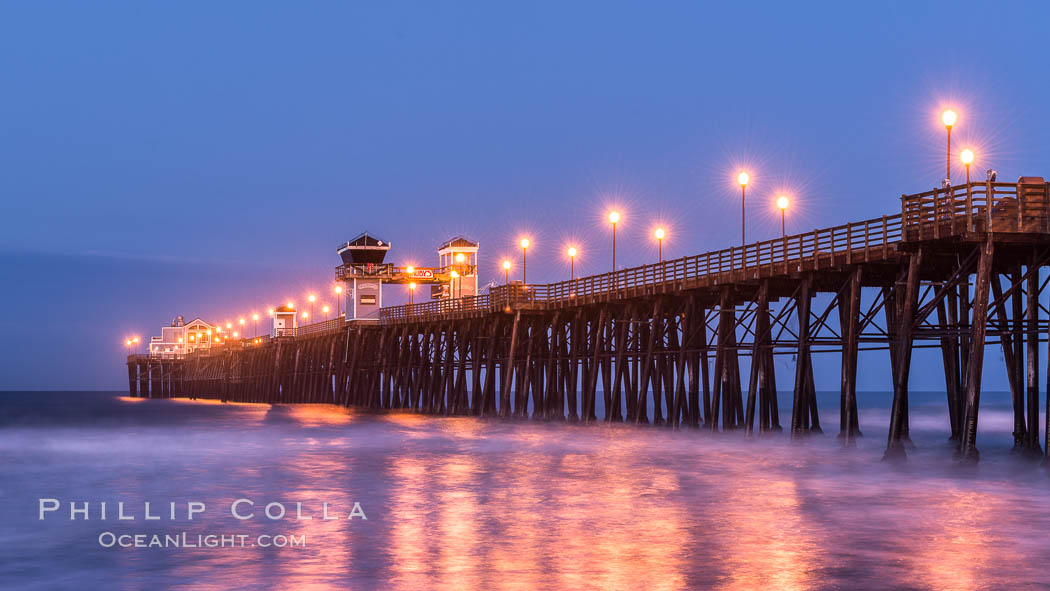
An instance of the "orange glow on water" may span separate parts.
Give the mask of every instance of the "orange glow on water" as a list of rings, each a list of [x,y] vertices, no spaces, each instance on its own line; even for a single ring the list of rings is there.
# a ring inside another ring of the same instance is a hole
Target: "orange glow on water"
[[[294,420],[306,426],[337,425],[345,425],[350,423],[353,419],[351,411],[344,407],[325,404],[301,404],[297,405],[288,405],[289,416]]]

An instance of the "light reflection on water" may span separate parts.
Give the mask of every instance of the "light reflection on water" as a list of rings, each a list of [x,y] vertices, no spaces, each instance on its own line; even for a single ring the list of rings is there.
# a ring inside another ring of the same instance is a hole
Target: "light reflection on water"
[[[819,587],[964,589],[1038,587],[1050,580],[1039,565],[1049,550],[1048,473],[1009,453],[1009,411],[989,406],[982,417],[982,464],[975,469],[953,466],[939,405],[916,405],[911,422],[917,446],[904,466],[882,463],[886,410],[866,408],[861,415],[864,434],[856,450],[842,451],[832,433],[792,445],[786,435],[753,438],[620,425],[578,425],[428,417],[410,414],[358,415],[341,408],[314,406],[223,405],[182,401],[136,401],[107,394],[0,394],[0,457],[4,458],[0,495],[0,579],[19,588],[160,588],[183,583],[200,589],[373,587],[419,589],[653,588],[800,589]],[[209,512],[197,520],[141,522],[36,520],[36,498],[125,502],[141,514],[141,501],[205,501]],[[102,549],[96,541],[99,532],[305,534],[305,549]],[[368,521],[321,520],[323,501],[341,518],[359,501],[369,517]],[[254,499],[256,518],[241,522],[229,515],[229,505],[238,498]],[[287,519],[273,522],[261,516],[269,501],[284,502]],[[295,521],[296,500],[310,520]]]

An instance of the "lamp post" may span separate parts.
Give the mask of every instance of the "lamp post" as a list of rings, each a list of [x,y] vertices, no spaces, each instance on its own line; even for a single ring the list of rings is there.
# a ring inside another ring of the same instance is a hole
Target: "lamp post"
[[[530,243],[527,238],[521,238],[520,244],[523,253],[522,262],[522,282],[523,286],[527,285],[526,278],[526,259],[527,249]],[[506,265],[505,268],[509,268]]]
[[[239,319],[240,331],[242,335],[244,331],[245,321],[244,317]]]
[[[456,279],[459,277],[459,273],[455,270],[452,270],[450,274],[451,279],[450,282],[450,296],[454,297],[458,297],[458,294],[456,293],[457,285]]]
[[[970,184],[970,167],[974,159],[974,152],[970,149],[965,149],[960,153],[960,157],[965,167],[966,181],[966,205],[967,231],[973,231],[973,207],[972,188]]]
[[[966,173],[966,184],[969,185],[970,183],[970,165],[972,164],[974,157],[973,151],[969,149],[964,149],[960,154],[961,160],[965,167]]]
[[[416,283],[414,282],[410,282],[408,286],[409,288],[409,306],[412,306],[414,297],[414,292],[416,287]]]
[[[139,337],[137,336],[136,336],[131,339],[133,345],[135,345],[134,349],[137,354],[138,348],[138,346],[137,346],[140,341]]]
[[[310,304],[310,317],[313,317],[314,309],[314,302],[316,301],[316,297],[312,294],[308,296],[308,300]]]
[[[746,209],[745,205],[746,201],[746,187],[750,179],[748,172],[739,172],[737,179],[741,187],[741,193],[742,197],[741,204],[741,210],[742,214],[741,221],[742,245],[746,243]]]
[[[654,233],[656,239],[658,243],[658,262],[662,263],[662,241],[665,236],[665,230],[662,228],[657,228]]]
[[[126,339],[125,344],[127,351],[128,356],[132,355],[131,354],[132,340],[130,339]]]
[[[325,305],[324,305],[322,309],[323,312],[325,317],[325,322],[329,321],[328,320],[328,314],[330,310],[329,306]]]
[[[505,285],[509,284],[509,271],[511,267],[511,262],[508,260],[504,260],[502,263],[502,267],[504,271],[505,277]]]
[[[337,318],[341,316],[341,301],[342,297],[341,296],[343,289],[341,285],[337,285],[334,290],[336,295],[337,303]]]
[[[777,199],[776,203],[781,212],[782,230],[782,238],[786,238],[786,231],[785,214],[786,210],[789,205],[789,200],[786,196],[781,195]]]
[[[612,271],[616,272],[616,228],[617,224],[620,219],[620,214],[616,211],[609,212],[608,218],[612,226]]]
[[[253,313],[252,315],[253,325],[253,339],[257,338],[257,324],[259,319],[259,315],[257,313]]]
[[[570,281],[574,281],[574,259],[577,253],[577,249],[574,247],[568,247],[567,253],[570,259]]]
[[[956,113],[952,109],[948,109],[942,112],[942,121],[946,128],[947,132],[947,161],[946,178],[948,179],[950,187],[951,140],[951,130],[957,119]]]

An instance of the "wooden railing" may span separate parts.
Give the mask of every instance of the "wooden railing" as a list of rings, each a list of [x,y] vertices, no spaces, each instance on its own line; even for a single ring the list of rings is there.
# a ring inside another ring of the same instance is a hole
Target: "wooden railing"
[[[275,329],[274,337],[291,337],[304,336],[328,332],[341,329],[345,326],[345,318],[341,316],[337,318],[326,320],[310,324],[300,325],[294,328],[281,328]]]
[[[910,241],[937,239],[973,232],[1050,232],[1050,221],[1047,185],[1041,178],[1022,178],[1020,183],[981,182],[954,186],[902,197],[902,213],[906,239]]]
[[[819,257],[842,255],[843,262],[848,263],[854,254],[870,258],[874,250],[881,259],[889,245],[901,239],[900,215],[896,215],[750,244],[623,270],[611,273],[545,285],[534,286],[534,299],[541,301],[566,301],[582,297],[655,286],[668,283],[706,279],[717,281],[727,274],[763,269],[774,274],[797,270],[799,263]]]
[[[402,321],[459,313],[494,312],[518,303],[572,304],[587,296],[616,296],[678,283],[708,280],[714,283],[787,273],[823,262],[842,264],[887,258],[901,241],[929,240],[975,232],[1050,232],[1050,191],[1041,178],[1023,183],[973,183],[902,197],[901,213],[844,225],[618,271],[549,284],[503,286],[491,289],[489,294],[381,309],[381,320]]]
[[[688,280],[716,279],[728,273],[759,269],[786,273],[794,264],[817,257],[842,255],[843,262],[848,263],[855,252],[858,256],[885,256],[890,245],[901,240],[901,214],[755,243],[613,272],[550,284],[500,286],[491,290],[489,294],[385,308],[381,310],[381,320],[406,320],[462,312],[493,312],[521,302],[570,303],[582,297],[604,295]]]
[[[408,320],[439,315],[445,315],[487,313],[497,311],[518,303],[534,300],[533,286],[523,286],[519,284],[511,284],[492,288],[488,293],[478,295],[416,303],[384,308],[380,311],[381,321]]]

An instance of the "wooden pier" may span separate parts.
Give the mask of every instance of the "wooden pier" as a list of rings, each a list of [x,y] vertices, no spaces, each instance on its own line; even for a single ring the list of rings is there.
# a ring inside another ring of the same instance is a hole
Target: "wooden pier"
[[[1050,414],[1039,438],[1040,367],[1038,342],[1046,339],[1050,310],[1039,300],[1047,284],[1040,271],[1050,264],[1050,186],[1041,177],[1023,177],[1016,183],[973,183],[901,197],[901,211],[874,219],[559,283],[494,287],[482,295],[382,309],[379,322],[331,322],[299,328],[294,335],[227,345],[180,359],[127,358],[131,396],[213,398],[228,401],[275,403],[331,403],[367,409],[403,409],[435,414],[643,423],[750,432],[781,431],[773,355],[792,355],[795,360],[790,430],[792,438],[823,429],[816,404],[812,355],[837,352],[841,357],[841,391],[838,433],[844,445],[853,445],[859,435],[856,388],[859,350],[887,350],[894,384],[886,457],[903,457],[909,437],[909,372],[915,347],[936,347],[941,351],[951,435],[964,459],[974,459],[985,346],[1001,346],[1013,401],[1015,446],[1033,453],[1050,452]],[[830,303],[814,307],[817,294]]]

